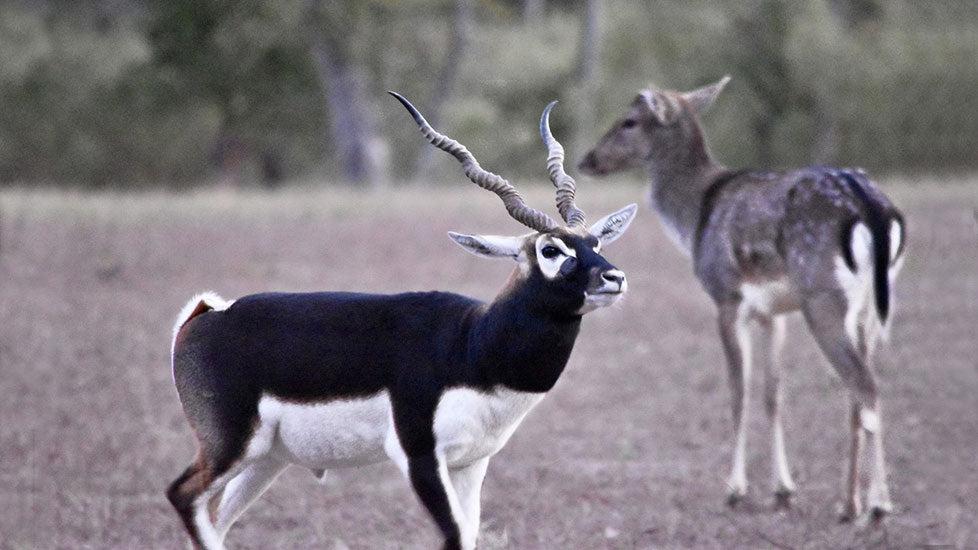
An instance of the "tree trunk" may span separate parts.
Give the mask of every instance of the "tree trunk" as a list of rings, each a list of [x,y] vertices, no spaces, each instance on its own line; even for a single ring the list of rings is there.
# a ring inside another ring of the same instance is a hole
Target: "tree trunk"
[[[523,0],[523,7],[522,14],[524,25],[531,27],[537,25],[543,20],[545,13],[545,0]]]
[[[837,156],[839,139],[838,126],[834,111],[829,103],[822,94],[816,92],[814,99],[814,108],[815,130],[816,134],[811,155],[812,162],[816,164],[829,165],[834,164]]]
[[[581,38],[578,48],[578,63],[576,69],[576,83],[577,97],[572,102],[576,129],[572,138],[572,144],[575,150],[584,150],[589,139],[594,138],[588,134],[595,127],[595,114],[594,103],[600,77],[598,68],[600,59],[601,41],[601,0],[586,0],[583,15]]]
[[[312,38],[311,53],[324,98],[325,107],[329,114],[330,125],[327,139],[331,139],[337,149],[340,167],[345,181],[352,185],[358,185],[378,183],[383,171],[382,158],[369,109],[361,101],[366,95],[362,72],[333,44],[320,34]]]
[[[435,80],[435,86],[432,99],[426,108],[426,119],[432,127],[437,129],[444,106],[452,96],[463,56],[468,43],[472,17],[473,0],[456,0],[455,16],[452,31],[452,35],[443,67]],[[416,158],[413,179],[419,179],[423,177],[429,168],[434,150],[432,147],[423,147]]]
[[[773,143],[772,139],[773,133],[773,120],[770,116],[761,115],[754,123],[754,133],[757,145],[756,149],[758,165],[761,169],[771,169],[773,154]]]

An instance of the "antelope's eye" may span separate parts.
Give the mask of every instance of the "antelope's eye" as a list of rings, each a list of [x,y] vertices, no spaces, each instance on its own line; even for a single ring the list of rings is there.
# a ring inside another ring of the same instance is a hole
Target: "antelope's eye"
[[[621,123],[621,127],[625,129],[631,128],[636,126],[638,122],[634,119],[628,118],[630,119],[626,119]]]
[[[551,245],[547,245],[542,248],[541,253],[543,257],[549,259],[553,259],[561,253],[557,247]]]

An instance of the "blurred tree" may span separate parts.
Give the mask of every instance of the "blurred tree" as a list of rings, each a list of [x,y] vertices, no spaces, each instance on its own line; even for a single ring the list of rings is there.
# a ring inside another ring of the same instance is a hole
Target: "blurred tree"
[[[450,99],[454,92],[461,64],[470,40],[470,29],[473,23],[473,0],[455,0],[455,10],[450,39],[444,62],[438,74],[435,78],[436,85],[433,93],[433,97],[426,109],[426,120],[434,127],[439,127],[440,120],[444,106]],[[434,151],[432,147],[423,147],[416,160],[413,179],[418,179],[426,173]]]
[[[815,138],[812,146],[811,161],[817,164],[834,164],[838,158],[840,134],[838,115],[833,98],[838,97],[839,88],[827,74],[828,78],[819,78],[814,84],[812,91],[812,114],[815,124]],[[870,35],[883,18],[883,7],[875,0],[827,0],[828,5],[849,32],[859,35]],[[833,44],[815,48],[810,53],[818,52],[823,64],[825,59],[839,60],[838,52],[826,51],[836,49]],[[842,44],[839,32],[821,27],[822,31],[822,43],[829,37]]]
[[[782,0],[754,0],[740,3],[731,20],[729,46],[721,54],[731,69],[751,90],[761,106],[751,122],[757,150],[757,162],[762,166],[771,166],[774,162],[774,134],[777,123],[792,110],[811,103],[811,97],[807,90],[794,80],[790,67],[790,61],[785,54],[788,35],[798,10]]]
[[[523,0],[522,15],[524,24],[528,26],[532,26],[540,24],[544,17],[546,6],[545,0]]]
[[[365,4],[357,2],[335,2],[327,0],[313,0],[309,6],[309,16],[306,28],[312,58],[325,104],[329,113],[330,135],[338,151],[343,178],[347,183],[356,184],[378,181],[382,169],[378,156],[371,147],[377,142],[375,124],[371,116],[372,111],[363,103],[366,96],[366,76],[355,55],[357,44],[349,39],[350,32],[355,32],[364,17]]]
[[[566,136],[571,160],[639,89],[651,84],[686,90],[731,74],[735,79],[705,121],[714,149],[730,164],[796,165],[811,161],[855,164],[886,171],[975,169],[978,146],[978,63],[978,4],[967,0],[926,3],[909,0],[829,0],[805,3],[756,0],[734,3],[687,2],[682,0],[390,0],[335,2],[327,0],[90,0],[6,0],[0,8],[0,181],[122,186],[195,183],[221,172],[242,181],[273,181],[321,174],[352,183],[386,178],[382,169],[390,164],[397,178],[408,178],[418,165],[435,180],[457,169],[448,163],[427,165],[422,154],[432,154],[383,91],[394,88],[411,98],[439,128],[471,146],[487,169],[505,167],[506,176],[542,179],[537,121],[542,107],[555,98],[563,102],[552,122],[556,136]],[[397,143],[387,163],[385,139]]]
[[[158,78],[158,107],[166,109],[180,109],[195,101],[213,105],[219,114],[221,126],[210,147],[210,165],[226,177],[232,179],[263,177],[274,179],[281,175],[281,156],[276,138],[310,126],[308,112],[300,112],[314,106],[313,72],[307,60],[308,46],[296,30],[301,18],[296,2],[275,3],[264,0],[176,0],[154,4],[148,34]]]

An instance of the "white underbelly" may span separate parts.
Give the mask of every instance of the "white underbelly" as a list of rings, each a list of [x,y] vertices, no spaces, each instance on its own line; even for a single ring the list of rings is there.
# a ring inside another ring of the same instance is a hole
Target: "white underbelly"
[[[436,410],[434,421],[434,428],[437,450],[449,467],[466,465],[476,460],[494,455],[504,446],[526,415],[543,397],[544,393],[532,393],[503,389],[485,392],[468,388],[452,388],[443,394]]]
[[[405,458],[394,431],[390,396],[384,391],[368,398],[337,400],[321,403],[307,404],[289,401],[270,396],[263,396],[259,403],[261,427],[256,435],[268,440],[264,443],[253,441],[254,448],[268,448],[282,460],[314,470],[322,470],[371,464],[393,459],[403,471]],[[436,409],[433,424],[437,454],[444,458],[449,467],[463,465],[495,454],[504,446],[525,416],[543,397],[544,393],[532,393],[501,389],[485,392],[468,388],[452,388],[443,393]]]
[[[392,429],[391,404],[388,393],[384,391],[367,398],[336,400],[323,403],[305,404],[264,396],[259,403],[259,413],[263,423],[268,422],[277,425],[272,451],[285,461],[315,470],[364,465],[388,460],[384,447],[385,440]]]

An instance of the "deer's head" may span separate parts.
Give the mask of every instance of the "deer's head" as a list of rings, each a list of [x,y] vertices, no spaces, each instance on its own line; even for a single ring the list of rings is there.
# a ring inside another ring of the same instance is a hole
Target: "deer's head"
[[[594,148],[587,153],[579,165],[580,170],[591,175],[604,175],[625,170],[670,162],[677,163],[685,162],[690,154],[707,154],[697,117],[709,108],[729,80],[728,76],[713,84],[687,93],[658,90],[653,87],[640,91],[626,111],[605,134]]]

